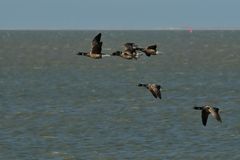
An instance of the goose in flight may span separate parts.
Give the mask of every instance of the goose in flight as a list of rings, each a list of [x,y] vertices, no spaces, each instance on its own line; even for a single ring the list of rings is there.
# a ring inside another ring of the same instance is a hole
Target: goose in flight
[[[138,56],[137,51],[139,49],[135,43],[125,43],[124,46],[124,50],[122,51],[117,51],[111,54],[113,56],[119,56],[123,58],[128,59],[128,60],[133,59],[137,60]]]
[[[145,48],[138,48],[138,50],[144,53],[145,53],[145,55],[149,57],[149,56],[153,55],[157,55],[158,53],[157,49],[157,45],[155,44],[156,45],[151,45]]]
[[[157,98],[161,99],[162,98],[161,95],[161,90],[160,92],[161,86],[160,85],[154,84],[145,84],[139,83],[138,86],[140,87],[144,87],[150,91],[155,98]]]
[[[92,41],[92,47],[90,52],[80,52],[76,54],[79,55],[86,56],[91,58],[98,59],[102,58],[102,52],[101,54],[102,50],[102,46],[101,37],[101,33],[100,33],[96,35]]]
[[[202,119],[202,123],[205,127],[206,126],[208,118],[208,115],[211,114],[217,121],[222,122],[221,118],[219,114],[219,108],[214,107],[207,105],[200,107],[192,107],[196,110],[200,110],[203,112],[201,113]]]

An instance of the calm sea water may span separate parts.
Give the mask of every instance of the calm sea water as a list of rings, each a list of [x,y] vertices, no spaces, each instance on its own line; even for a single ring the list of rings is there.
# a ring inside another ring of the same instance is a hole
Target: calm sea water
[[[222,160],[231,159],[240,160],[240,31],[194,31],[190,34],[186,31],[102,31],[103,53],[110,53],[116,50],[120,50],[125,42],[135,42],[141,46],[145,46],[156,43],[162,54],[157,56],[147,57],[143,56],[138,60],[125,60],[119,57],[109,57],[99,60],[76,56],[77,51],[88,51],[91,46],[91,40],[99,31],[0,31],[0,159],[21,159],[25,160],[40,159],[62,160],[89,159],[105,160],[126,159],[144,159],[148,160],[169,159],[215,159]],[[210,116],[206,128],[201,124],[201,112],[191,109],[195,105],[200,105],[210,104],[219,107],[223,123],[218,122]],[[139,83],[157,83],[163,85],[162,100],[156,100],[146,89],[135,86]]]

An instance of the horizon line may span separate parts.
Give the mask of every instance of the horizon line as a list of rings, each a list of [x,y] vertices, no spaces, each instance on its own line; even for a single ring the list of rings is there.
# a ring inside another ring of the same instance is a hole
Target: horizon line
[[[158,27],[152,28],[139,28],[115,27],[110,27],[108,28],[104,27],[101,27],[97,28],[0,28],[0,31],[9,30],[16,31],[20,30],[18,31],[56,31],[60,30],[73,31],[93,31],[99,30],[106,31],[119,31],[123,30],[128,31],[149,31],[166,30],[190,30],[188,29],[195,30],[240,30],[240,27],[162,27],[156,28]]]

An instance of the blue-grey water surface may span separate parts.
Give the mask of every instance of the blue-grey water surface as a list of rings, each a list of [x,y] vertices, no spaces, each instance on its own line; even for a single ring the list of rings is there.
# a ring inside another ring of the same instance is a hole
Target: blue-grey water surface
[[[141,159],[148,160],[175,159],[190,160],[215,159],[222,160],[231,159],[240,160],[240,31],[194,31],[190,33],[186,31],[102,31],[103,52],[107,54],[122,49],[125,42],[135,42],[141,46],[145,46],[156,43],[162,55],[148,57],[144,56],[137,60],[126,60],[119,57],[107,57],[97,60],[75,55],[79,51],[88,51],[91,46],[91,40],[100,31],[0,31],[0,159],[10,160],[15,159],[30,160],[34,159],[67,160],[81,159],[86,160],[104,160]],[[209,104],[220,108],[223,122],[219,123],[210,115],[206,128],[201,124],[201,111],[192,110],[192,106]],[[139,82],[146,83],[157,83],[162,85],[162,100],[156,99],[144,88],[136,87]]]

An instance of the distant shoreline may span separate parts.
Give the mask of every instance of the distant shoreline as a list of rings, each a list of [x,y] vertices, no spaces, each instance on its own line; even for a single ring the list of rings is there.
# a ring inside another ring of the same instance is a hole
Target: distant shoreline
[[[220,28],[203,27],[199,28],[183,27],[171,27],[167,28],[156,28],[144,29],[138,28],[140,29],[128,28],[108,28],[110,29],[102,28],[92,28],[86,29],[88,28],[72,29],[43,29],[39,28],[39,29],[30,29],[28,28],[24,29],[20,29],[8,28],[10,29],[3,28],[1,29],[0,27],[0,31],[186,31],[190,29],[193,31],[228,31],[236,31],[240,30],[240,27],[232,28],[224,28],[218,27]]]

